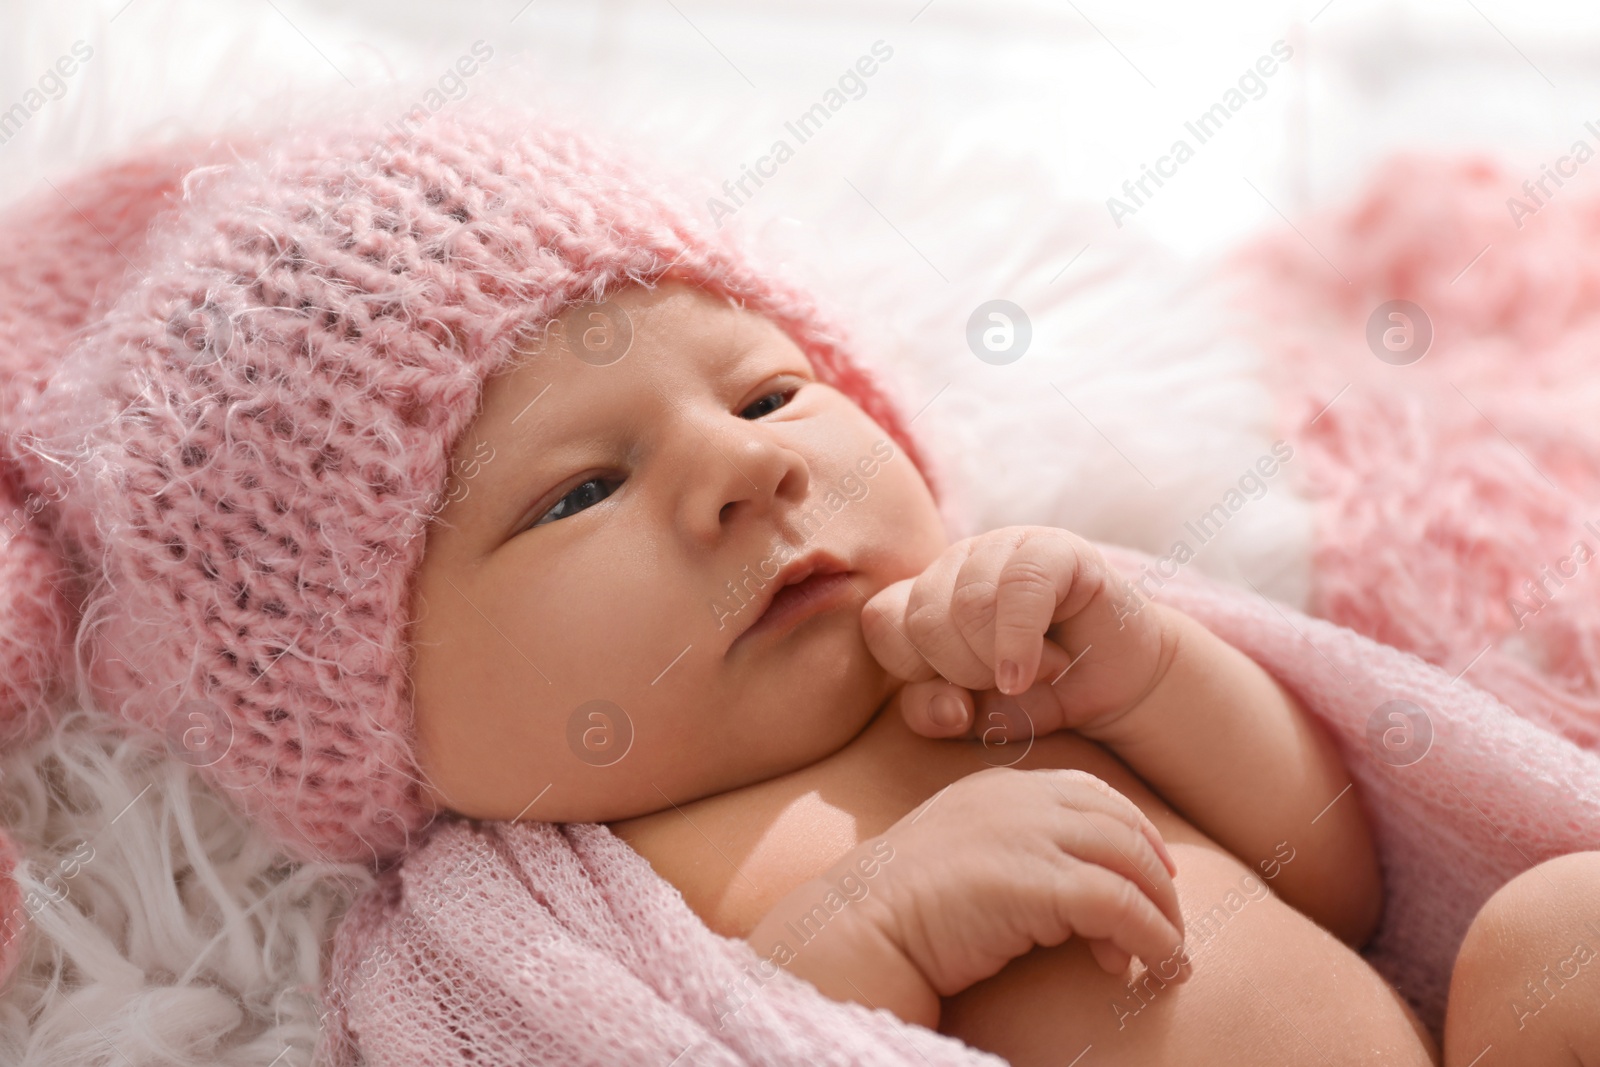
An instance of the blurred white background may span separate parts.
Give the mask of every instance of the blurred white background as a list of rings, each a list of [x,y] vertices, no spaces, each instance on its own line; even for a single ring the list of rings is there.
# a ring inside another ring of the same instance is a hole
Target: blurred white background
[[[1399,148],[1493,147],[1536,168],[1562,153],[1600,111],[1600,8],[1573,0],[1215,0],[1209,3],[1010,0],[877,0],[751,3],[726,0],[461,0],[447,4],[405,0],[232,0],[206,4],[148,0],[38,4],[9,0],[0,7],[0,109],[20,101],[44,71],[39,62],[86,41],[94,57],[0,149],[0,194],[13,194],[33,177],[33,161],[67,161],[110,149],[173,117],[215,123],[286,86],[316,85],[331,98],[352,87],[440,75],[478,39],[495,51],[484,72],[531,69],[600,106],[651,120],[668,149],[716,138],[708,152],[732,178],[878,40],[893,48],[893,57],[760,194],[800,218],[870,161],[874,145],[902,146],[907,132],[962,149],[981,143],[989,163],[955,211],[983,215],[987,192],[1022,184],[1039,195],[1031,211],[1076,199],[1098,205],[1103,242],[1139,233],[1187,255],[1215,249],[1282,213],[1291,220],[1350,186],[1377,158]],[[1156,158],[1280,39],[1294,52],[1246,105],[1119,231],[1103,203]],[[861,191],[891,221],[897,197],[912,195],[924,172],[888,170],[893,178]],[[980,266],[941,259],[938,231],[906,235],[946,275]],[[991,220],[1022,235],[1033,224],[1027,216]],[[111,104],[85,116],[85,99]]]

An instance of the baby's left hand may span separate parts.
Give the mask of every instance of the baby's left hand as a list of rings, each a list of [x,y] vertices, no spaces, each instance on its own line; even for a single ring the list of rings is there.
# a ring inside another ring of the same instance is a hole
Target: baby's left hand
[[[872,654],[890,673],[909,682],[901,694],[902,710],[912,730],[927,736],[946,738],[970,734],[974,723],[999,723],[1008,741],[1070,728],[1089,734],[1115,721],[1153,689],[1170,658],[1164,612],[1138,594],[1087,540],[1055,527],[1017,526],[998,529],[954,544],[919,576],[888,585],[862,606],[863,633]],[[1026,722],[1016,722],[1013,706],[1019,705]]]

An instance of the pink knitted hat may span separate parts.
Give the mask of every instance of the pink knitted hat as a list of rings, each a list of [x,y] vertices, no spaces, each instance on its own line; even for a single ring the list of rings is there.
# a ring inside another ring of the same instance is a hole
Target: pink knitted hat
[[[87,320],[96,294],[122,276],[127,267],[114,253],[115,248],[135,249],[156,196],[171,183],[161,167],[135,163],[108,169],[89,183],[67,183],[0,216],[0,592],[0,745],[8,747],[35,739],[48,725],[51,709],[65,693],[77,588],[73,573],[50,538],[53,505],[65,495],[65,480],[53,469],[27,479],[13,446],[20,429],[19,414]],[[20,961],[28,915],[34,906],[12,878],[20,853],[11,837],[0,829],[0,982],[9,978]]]
[[[564,308],[670,275],[735,299],[779,324],[807,354],[819,376],[851,397],[926,471],[899,418],[869,376],[847,358],[842,333],[799,291],[756,269],[730,241],[695,221],[660,176],[611,147],[531,114],[463,103],[408,134],[391,124],[350,120],[230,143],[168,149],[85,177],[12,214],[8,232],[32,247],[16,284],[39,295],[27,324],[0,324],[1,356],[19,368],[15,422],[28,428],[5,457],[24,491],[49,496],[29,530],[47,531],[76,567],[82,677],[98,705],[157,732],[296,857],[379,862],[408,851],[431,816],[418,792],[408,691],[408,599],[430,517],[443,502],[451,448],[476,415],[485,377]],[[42,617],[59,618],[62,596],[43,586],[14,601]],[[0,573],[22,590],[27,581],[0,554]],[[27,620],[0,618],[0,657],[12,628]],[[36,662],[56,664],[64,648],[59,640]],[[36,330],[65,294],[60,321]]]

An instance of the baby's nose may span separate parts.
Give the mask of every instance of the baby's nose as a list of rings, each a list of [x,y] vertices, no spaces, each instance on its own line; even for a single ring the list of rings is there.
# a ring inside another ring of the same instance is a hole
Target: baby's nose
[[[771,432],[745,420],[730,419],[736,426],[718,426],[704,433],[701,447],[688,449],[683,455],[683,468],[676,472],[688,487],[683,496],[683,524],[701,536],[718,537],[739,520],[765,517],[786,501],[792,506],[803,501],[810,486],[809,469],[803,455],[777,441]]]

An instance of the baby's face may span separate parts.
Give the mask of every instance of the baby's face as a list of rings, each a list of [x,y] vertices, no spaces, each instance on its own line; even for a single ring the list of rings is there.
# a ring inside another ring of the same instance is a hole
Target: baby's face
[[[816,378],[803,352],[769,320],[682,284],[668,283],[653,291],[633,286],[610,301],[632,321],[633,339],[624,357],[604,365],[577,340],[598,324],[593,306],[571,309],[550,336],[508,372],[486,382],[482,412],[456,447],[454,488],[430,534],[415,588],[412,673],[417,759],[434,806],[477,818],[604,822],[644,814],[781,775],[825,758],[855,736],[899,686],[868,653],[859,619],[864,601],[892,582],[919,574],[949,544],[929,489],[908,457],[851,399]],[[798,615],[772,616],[748,633],[794,562],[819,553],[846,569],[846,580],[802,586],[832,592]]]

